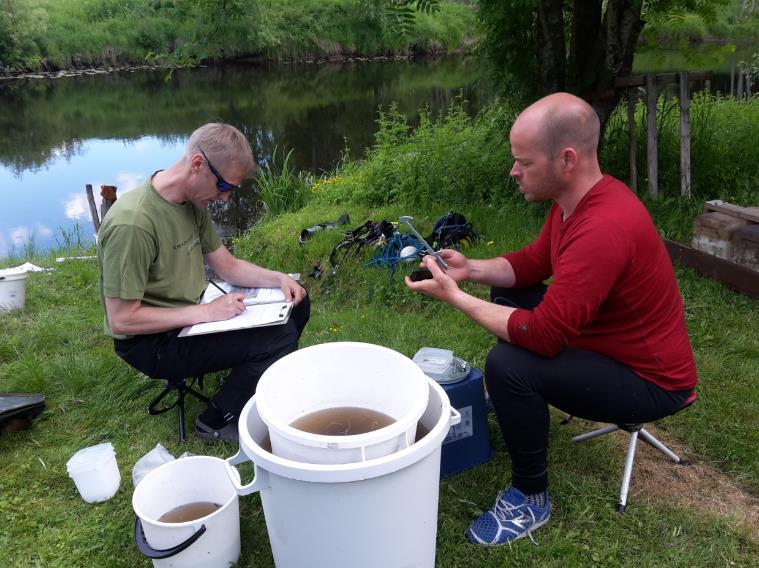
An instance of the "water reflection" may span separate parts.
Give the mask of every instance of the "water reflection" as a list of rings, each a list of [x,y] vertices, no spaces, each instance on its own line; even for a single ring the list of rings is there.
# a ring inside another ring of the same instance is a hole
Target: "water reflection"
[[[103,76],[0,82],[0,184],[10,204],[0,211],[0,257],[22,250],[32,240],[40,250],[63,243],[78,225],[84,238],[91,239],[92,229],[84,188],[90,182],[96,189],[102,184],[116,185],[121,192],[138,184],[154,171],[170,165],[180,154],[191,131],[207,121],[224,121],[235,125],[249,137],[258,162],[270,161],[275,148],[294,148],[292,162],[296,167],[318,173],[333,169],[347,145],[351,156],[359,156],[370,145],[376,128],[377,108],[397,102],[399,111],[412,117],[424,104],[436,112],[448,107],[460,92],[469,103],[468,108],[475,113],[491,92],[483,83],[481,71],[474,62],[459,58],[416,62],[395,61],[314,65],[237,65],[177,71],[168,82],[163,71],[124,72]],[[213,208],[213,215],[225,235],[245,229],[254,215],[255,199],[250,184],[227,205]]]

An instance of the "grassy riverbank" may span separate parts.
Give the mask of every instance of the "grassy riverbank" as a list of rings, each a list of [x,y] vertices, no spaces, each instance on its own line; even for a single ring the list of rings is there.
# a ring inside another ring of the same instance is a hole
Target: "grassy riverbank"
[[[539,548],[525,540],[501,549],[482,549],[466,544],[463,532],[470,521],[491,505],[497,491],[509,483],[509,461],[493,415],[488,419],[495,460],[441,482],[437,564],[442,567],[553,566],[750,566],[759,563],[759,543],[755,529],[759,511],[759,436],[759,303],[685,270],[677,272],[700,376],[699,399],[689,410],[656,423],[656,434],[695,464],[683,469],[641,446],[632,480],[630,508],[623,516],[613,511],[624,461],[624,436],[608,437],[576,446],[568,440],[591,426],[581,420],[560,427],[558,413],[551,418],[551,459],[552,521],[535,534]],[[185,451],[228,457],[237,449],[231,445],[207,445],[191,437],[184,445],[178,444],[174,414],[151,418],[144,409],[160,387],[122,364],[101,332],[102,314],[98,302],[96,263],[90,260],[55,263],[40,257],[36,263],[56,268],[53,272],[29,274],[26,310],[0,315],[0,392],[43,392],[48,398],[47,408],[28,432],[0,435],[0,509],[5,523],[0,535],[0,566],[134,566],[142,562],[132,542],[131,467],[159,441],[176,456]],[[301,272],[312,298],[313,315],[303,337],[303,346],[344,339],[385,345],[410,356],[421,346],[445,347],[480,368],[494,339],[446,305],[408,292],[400,278],[413,267],[405,265],[393,279],[386,271],[361,267],[366,257],[345,260],[334,273],[326,260],[341,234],[326,229],[301,246],[297,240],[301,229],[349,212],[353,228],[367,220],[393,220],[403,214],[413,215],[420,232],[427,233],[435,220],[452,209],[464,213],[484,238],[466,253],[480,259],[529,243],[542,223],[545,207],[525,204],[506,177],[509,160],[506,133],[513,114],[506,110],[492,111],[473,121],[455,109],[437,124],[425,119],[413,133],[400,116],[385,113],[376,144],[365,161],[346,164],[333,176],[302,187],[287,180],[292,191],[306,191],[304,208],[270,216],[234,244],[237,254],[276,269]],[[709,100],[702,103],[721,109],[709,118],[714,134],[700,167],[716,169],[711,183],[730,185],[699,189],[691,205],[674,198],[676,187],[665,186],[661,201],[648,203],[663,232],[684,238],[702,196],[728,198],[743,183],[755,200],[757,183],[757,149],[746,142],[733,156],[724,144],[754,123],[756,100],[728,113],[732,101]],[[65,462],[77,449],[105,441],[115,444],[123,484],[114,499],[91,506],[81,501],[66,473]],[[243,557],[240,566],[273,567],[259,496],[242,498]],[[611,129],[603,160],[610,171],[623,167],[613,158],[622,130]],[[306,277],[317,262],[325,269],[320,279]],[[190,400],[188,412],[193,419],[201,406]]]
[[[400,34],[394,19],[370,0],[266,0],[248,1],[236,0],[200,2],[154,2],[146,0],[101,0],[97,2],[82,0],[11,0],[4,4],[4,14],[0,14],[0,70],[14,71],[136,64],[146,60],[172,64],[253,56],[282,60],[403,54],[414,52],[448,52],[466,45],[474,28],[474,12],[471,6],[453,1],[441,2],[439,13],[418,13],[408,34]]]
[[[700,15],[686,12],[673,12],[667,17],[655,19],[647,23],[642,33],[642,40],[646,46],[672,46],[685,43],[720,42],[756,42],[759,38],[759,7],[751,8],[751,2],[742,2],[742,0],[727,0],[723,5],[717,6],[715,19],[706,19]],[[744,7],[743,13],[741,9],[742,3]]]

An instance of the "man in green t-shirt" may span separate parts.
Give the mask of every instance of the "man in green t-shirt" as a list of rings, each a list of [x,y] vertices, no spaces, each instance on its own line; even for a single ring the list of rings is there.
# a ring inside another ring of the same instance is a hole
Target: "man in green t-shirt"
[[[105,217],[98,236],[98,253],[101,298],[105,312],[105,330],[113,339],[116,353],[129,364],[151,377],[172,380],[226,369],[230,372],[204,412],[197,417],[195,431],[198,436],[209,439],[237,440],[237,418],[243,406],[254,393],[259,378],[269,365],[297,348],[299,338],[309,318],[310,304],[305,290],[289,276],[234,257],[221,242],[212,224],[206,206],[215,201],[225,201],[254,170],[255,164],[249,143],[241,132],[229,125],[212,123],[201,127],[190,136],[185,153],[175,164],[152,175],[148,180],[119,199]],[[226,281],[241,287],[279,287],[295,305],[288,322],[281,325],[178,338],[181,327],[203,322],[227,320],[246,310],[241,293],[228,293],[206,304],[198,303],[206,284],[204,263]]]

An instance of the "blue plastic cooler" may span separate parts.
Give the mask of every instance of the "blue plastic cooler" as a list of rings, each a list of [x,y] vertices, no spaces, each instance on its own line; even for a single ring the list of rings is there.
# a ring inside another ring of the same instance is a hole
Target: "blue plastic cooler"
[[[489,439],[483,377],[480,370],[472,368],[466,378],[458,382],[441,385],[449,397],[452,406],[461,413],[461,421],[458,425],[452,426],[442,445],[441,472],[442,477],[455,474],[488,461],[494,457],[489,444]]]

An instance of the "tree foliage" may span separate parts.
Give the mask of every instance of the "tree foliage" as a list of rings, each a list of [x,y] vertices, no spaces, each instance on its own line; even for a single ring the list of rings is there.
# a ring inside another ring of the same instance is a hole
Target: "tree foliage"
[[[398,35],[407,36],[413,31],[415,23],[416,12],[431,14],[440,10],[440,0],[368,0],[368,2],[374,9],[374,14],[381,17],[384,16],[389,20],[391,31]]]
[[[718,6],[725,4],[727,0],[479,0],[479,18],[484,32],[483,49],[494,66],[502,85],[511,86],[531,98],[559,91],[569,91],[589,101],[595,107],[604,125],[620,99],[622,91],[615,86],[615,78],[629,75],[632,68],[634,52],[645,21],[680,17],[686,13],[697,13],[707,20],[714,20]]]
[[[41,8],[36,0],[0,0],[0,70],[14,68],[17,61],[34,56],[38,51],[38,47],[35,43],[35,38],[45,33],[47,22],[46,12]]]

